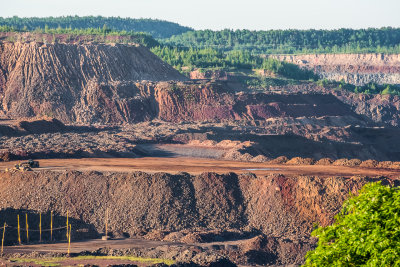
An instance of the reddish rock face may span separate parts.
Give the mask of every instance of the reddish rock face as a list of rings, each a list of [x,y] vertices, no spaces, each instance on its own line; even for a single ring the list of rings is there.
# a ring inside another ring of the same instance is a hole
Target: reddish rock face
[[[158,81],[163,80],[185,80],[187,79],[170,66],[166,64],[144,47],[132,45],[113,45],[43,44],[35,42],[27,43],[0,43],[0,92],[2,99],[2,110],[11,117],[30,117],[40,115],[48,115],[59,119],[65,122],[96,122],[108,122],[145,120],[149,115],[146,92],[140,92],[134,82],[140,80]],[[141,113],[144,104],[147,111]]]
[[[168,121],[188,121],[219,120],[266,120],[272,118],[312,116],[320,117],[323,116],[350,116],[359,117],[350,108],[331,95],[315,94],[304,95],[300,94],[290,95],[274,95],[261,93],[255,94],[247,94],[237,95],[229,93],[229,89],[222,83],[207,83],[199,86],[195,84],[181,84],[180,89],[173,92],[165,88],[159,86],[155,88],[156,94],[156,98],[159,108],[158,118]]]

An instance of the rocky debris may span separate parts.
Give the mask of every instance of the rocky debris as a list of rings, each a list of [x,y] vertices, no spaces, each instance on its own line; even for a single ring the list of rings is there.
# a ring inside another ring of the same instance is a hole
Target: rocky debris
[[[393,162],[390,168],[395,169],[400,169],[400,162]]]
[[[331,165],[334,161],[332,159],[328,158],[323,158],[315,162],[315,165]]]
[[[93,131],[84,133],[76,132],[51,133],[20,136],[14,137],[4,137],[0,138],[2,142],[1,149],[2,147],[1,157],[4,161],[34,158],[57,158],[88,157],[137,157],[141,152],[136,149],[136,145],[113,131],[107,131],[97,132]]]
[[[267,162],[271,160],[267,157],[263,155],[259,155],[254,157],[250,160],[253,162]]]
[[[253,146],[256,143],[249,141],[245,141],[243,142],[239,141],[227,140],[223,140],[219,142],[217,142],[213,140],[190,140],[187,144],[192,146],[211,147],[215,147],[223,149],[234,149],[238,150]]]
[[[344,159],[339,159],[333,162],[332,165],[337,166],[346,166],[350,167],[359,166],[362,162],[361,160],[357,159],[350,159],[342,158]]]
[[[229,160],[242,161],[242,156],[243,156],[241,152],[236,149],[232,149],[230,150],[223,155],[223,159]]]
[[[375,160],[365,160],[367,161],[363,161],[360,165],[360,167],[371,168],[376,168],[379,164],[379,162]]]
[[[383,162],[379,162],[377,166],[379,168],[383,168],[387,169],[391,168],[395,168],[396,164],[395,162],[387,161],[381,161]]]
[[[243,149],[241,150],[234,148],[236,149],[231,149],[226,152],[222,157],[222,159],[228,160],[243,161],[248,162],[253,161],[253,157],[254,158],[251,154],[243,152],[240,152],[244,150]],[[261,159],[262,161],[262,157],[257,158],[260,160]]]
[[[295,157],[286,162],[285,164],[292,165],[313,165],[315,162],[315,160],[311,158],[307,158]]]
[[[271,164],[285,164],[289,159],[285,156],[280,156],[276,158],[269,161],[268,163]]]
[[[139,144],[180,144],[187,148],[186,156],[190,156],[190,148],[194,151],[209,151],[196,155],[203,157],[213,157],[217,158],[224,154],[227,160],[252,161],[254,157],[261,155],[270,159],[282,156],[289,158],[297,157],[318,159],[325,158],[335,159],[340,158],[365,160],[369,159],[399,161],[400,143],[398,136],[400,130],[396,129],[368,128],[359,128],[351,126],[339,127],[344,122],[336,117],[328,117],[313,119],[304,117],[295,119],[285,118],[274,118],[255,126],[252,121],[196,122],[182,122],[174,123],[157,120],[120,126],[95,126],[59,125],[59,121],[53,126],[51,120],[47,120],[48,127],[37,127],[37,131],[42,128],[44,132],[33,134],[11,123],[6,126],[12,130],[12,134],[0,136],[0,155],[7,154],[9,159],[41,158],[58,157],[133,157],[151,155]]]
[[[362,161],[358,159],[351,159],[347,162],[348,164],[347,166],[353,167],[358,166],[362,163]]]

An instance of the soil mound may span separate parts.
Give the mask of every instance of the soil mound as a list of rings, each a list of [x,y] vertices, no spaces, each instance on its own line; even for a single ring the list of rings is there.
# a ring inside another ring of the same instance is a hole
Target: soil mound
[[[276,158],[269,161],[270,164],[282,164],[286,163],[289,159],[285,156],[280,156]]]
[[[286,162],[286,164],[291,165],[313,165],[315,162],[315,160],[311,158],[310,158],[295,157],[290,160]]]
[[[362,161],[364,162],[360,163],[360,167],[372,168],[376,168],[378,166],[379,162],[375,160],[365,160],[367,161]]]
[[[134,82],[144,80],[154,81],[169,80],[187,80],[180,73],[159,59],[146,48],[139,45],[107,44],[45,44],[36,42],[16,43],[0,43],[0,87],[3,107],[6,115],[14,118],[29,117],[45,114],[50,115],[65,122],[78,121],[83,121],[82,117],[93,121],[97,119],[105,122],[129,117],[135,106],[139,108],[146,102],[146,98],[135,89]],[[99,114],[106,111],[104,115]]]
[[[266,162],[270,160],[269,158],[263,155],[259,155],[251,159],[252,162]]]
[[[331,165],[334,161],[332,159],[328,158],[323,158],[315,162],[315,165]]]
[[[361,166],[360,164],[362,164],[362,161],[358,159],[348,159],[342,158],[344,159],[339,159],[333,162],[332,164],[336,166],[346,166],[350,167]]]

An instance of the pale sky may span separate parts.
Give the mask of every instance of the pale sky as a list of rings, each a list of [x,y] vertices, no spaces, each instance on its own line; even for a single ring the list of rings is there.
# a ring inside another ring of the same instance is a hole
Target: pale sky
[[[196,1],[190,0],[113,0],[109,1],[99,0],[0,0],[0,17],[9,17],[15,15],[22,17],[43,16],[90,15],[115,16],[137,18],[152,18],[166,20],[174,22],[197,29],[212,29],[216,30],[225,28],[234,29],[266,30],[271,29],[311,29],[361,28],[390,26],[394,27],[400,27],[400,0],[200,0]]]

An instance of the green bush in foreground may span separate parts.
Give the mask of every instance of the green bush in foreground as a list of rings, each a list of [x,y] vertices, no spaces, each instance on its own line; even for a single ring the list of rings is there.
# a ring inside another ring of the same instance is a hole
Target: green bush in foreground
[[[380,182],[367,184],[362,188],[358,196],[353,196],[344,203],[342,211],[335,218],[335,224],[325,227],[320,227],[313,231],[312,235],[319,238],[318,245],[316,249],[307,253],[305,266],[400,266],[400,189],[381,185]]]

